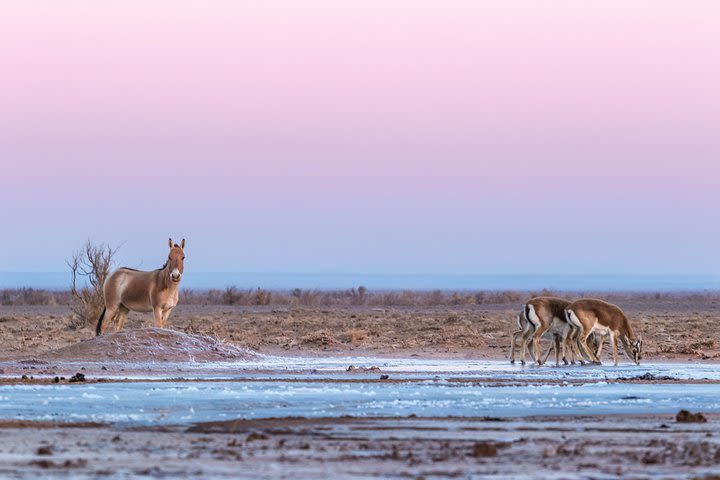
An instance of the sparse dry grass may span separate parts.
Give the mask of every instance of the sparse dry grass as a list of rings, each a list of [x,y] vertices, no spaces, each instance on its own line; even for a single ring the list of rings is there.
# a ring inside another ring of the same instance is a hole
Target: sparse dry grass
[[[364,305],[304,306],[296,295],[273,292],[271,305],[222,305],[180,304],[170,317],[169,327],[186,332],[203,334],[241,346],[269,353],[315,354],[319,353],[448,356],[476,358],[505,358],[509,351],[510,333],[514,327],[514,316],[525,297],[516,302],[478,304],[454,303],[452,292],[442,292],[442,299],[453,303],[433,306],[426,305],[429,298],[440,298],[432,292],[413,292],[412,296],[403,292],[367,293]],[[720,333],[716,327],[720,322],[720,296],[705,294],[672,295],[638,294],[612,294],[603,297],[620,305],[628,314],[635,331],[643,337],[647,358],[720,359]],[[40,305],[36,306],[0,306],[0,352],[12,355],[40,353],[92,337],[94,333],[90,327],[76,331],[71,328],[71,311],[65,306]],[[414,299],[419,305],[376,306],[389,293]],[[150,315],[131,314],[125,327],[132,328],[153,325]],[[326,297],[342,303],[348,299],[340,291]],[[288,305],[277,304],[289,298],[296,300]]]

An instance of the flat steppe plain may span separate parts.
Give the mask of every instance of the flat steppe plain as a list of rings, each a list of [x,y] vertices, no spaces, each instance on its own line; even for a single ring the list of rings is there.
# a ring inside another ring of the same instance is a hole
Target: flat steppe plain
[[[515,317],[523,301],[485,305],[403,306],[328,306],[278,305],[254,306],[214,305],[177,305],[170,318],[169,328],[188,333],[199,333],[265,354],[313,355],[367,355],[494,359],[509,358],[510,334],[515,327]],[[720,294],[672,294],[652,295],[615,294],[606,297],[626,312],[636,333],[643,338],[645,360],[686,360],[699,361],[720,359]],[[0,306],[0,357],[21,357],[30,354],[37,355],[92,338],[94,334],[94,325],[79,329],[72,328],[71,312],[67,306]],[[128,329],[152,326],[152,315],[131,313],[126,325]]]
[[[417,416],[314,418],[257,418],[170,425],[125,425],[113,423],[70,423],[0,419],[0,476],[16,478],[59,477],[74,478],[122,477],[295,478],[720,478],[720,415],[706,412],[706,423],[678,423],[674,414],[659,413],[648,403],[647,413],[633,414],[489,417]],[[223,352],[254,352],[275,356],[304,357],[378,357],[486,360],[507,360],[514,317],[522,302],[486,305],[342,306],[272,305],[263,306],[179,305],[170,317],[170,329],[217,342]],[[103,355],[103,343],[96,343],[92,326],[75,329],[67,306],[0,306],[0,350],[5,388],[49,388],[54,374],[69,376],[86,363]],[[645,362],[675,362],[712,368],[720,357],[720,296],[707,294],[647,295],[626,294],[609,299],[624,308],[645,346]],[[175,336],[139,329],[155,336],[152,341],[171,344],[159,362],[187,362],[187,351],[178,348]],[[107,370],[98,370],[100,363],[87,364],[87,387],[101,375],[121,376],[126,372],[112,364],[121,359],[108,357]],[[132,314],[126,325],[128,331],[151,326],[151,316]],[[377,372],[368,372],[350,381],[363,381],[364,375],[379,388],[384,388]],[[536,388],[542,379],[517,381],[517,388]],[[151,371],[159,366],[157,357],[148,358]],[[720,385],[711,380],[704,388],[717,388],[720,398]],[[21,374],[34,375],[36,382],[20,379]],[[583,383],[567,381],[565,389]],[[129,349],[142,357],[147,350]],[[65,379],[59,386],[74,389]],[[606,366],[610,358],[607,348],[604,354]]]

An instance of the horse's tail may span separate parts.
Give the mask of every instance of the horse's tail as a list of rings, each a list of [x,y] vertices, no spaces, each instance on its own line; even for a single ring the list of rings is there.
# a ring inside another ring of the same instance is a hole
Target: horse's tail
[[[96,336],[97,336],[101,335],[102,325],[106,311],[106,307],[104,307],[102,312],[98,320],[96,328]]]

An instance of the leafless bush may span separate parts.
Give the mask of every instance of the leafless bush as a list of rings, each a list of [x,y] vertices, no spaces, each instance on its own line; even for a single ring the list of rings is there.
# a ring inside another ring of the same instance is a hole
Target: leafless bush
[[[104,305],[103,285],[110,272],[114,257],[118,249],[102,244],[94,244],[88,240],[84,247],[74,253],[72,258],[67,263],[71,271],[71,293],[72,299],[70,307],[74,315],[71,325],[75,328],[82,328],[92,324],[98,319]]]
[[[258,305],[269,305],[272,299],[272,295],[269,291],[259,288],[255,292],[253,304]]]
[[[233,286],[226,288],[225,292],[223,293],[222,302],[225,305],[231,305],[240,304],[243,296],[242,292],[239,292],[237,288]]]

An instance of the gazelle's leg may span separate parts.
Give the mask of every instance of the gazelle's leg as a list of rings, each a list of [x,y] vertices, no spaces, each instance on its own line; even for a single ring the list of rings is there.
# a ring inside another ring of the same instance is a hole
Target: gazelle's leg
[[[523,333],[522,330],[517,330],[513,332],[512,331],[511,340],[511,348],[510,363],[513,364],[515,363],[515,357],[517,338]]]
[[[546,362],[551,352],[556,349],[555,346],[555,342],[553,341],[545,354],[543,358],[543,364]]]
[[[562,359],[565,365],[569,363],[567,359],[568,355],[568,349],[567,349],[570,336],[572,332],[572,327],[569,325],[565,325],[562,332]],[[572,351],[570,348],[570,356],[572,356]],[[574,364],[574,358],[573,361]]]
[[[528,348],[528,344],[531,340],[534,330],[534,328],[530,328],[523,333],[521,344],[521,364],[524,365],[526,364],[526,355]]]
[[[529,324],[523,335],[522,347],[522,351],[520,353],[521,358],[520,363],[525,364],[525,354],[529,353],[532,355],[529,345],[532,343],[535,332],[535,325]]]
[[[120,305],[117,315],[117,322],[116,331],[120,331],[124,328],[124,324],[127,318],[129,311],[124,305]]]
[[[591,350],[587,344],[587,340],[589,336],[590,332],[583,332],[580,338],[580,344],[583,351],[593,363],[600,363],[598,358],[594,354]]]
[[[595,336],[596,339],[597,347],[595,351],[598,358],[599,359],[601,354],[603,345],[605,340],[605,335],[601,335],[597,334]]]
[[[592,356],[586,353],[583,347],[583,343],[584,330],[580,328],[577,328],[577,334],[574,347],[576,348],[577,353],[580,363],[584,365],[587,362],[591,363],[594,361]]]
[[[611,331],[610,334],[610,339],[612,343],[613,349],[613,356],[614,366],[618,367],[618,340],[617,336],[615,332]]]
[[[543,334],[548,330],[547,326],[542,325],[536,329],[533,335],[533,344],[534,356],[536,361],[539,365],[543,365],[540,358],[541,354],[540,339]]]
[[[566,353],[565,355],[566,363],[575,364],[575,352],[573,348],[574,337],[574,333],[575,329],[570,325],[568,325],[565,339],[563,347]],[[569,363],[567,358],[569,357]]]
[[[580,337],[582,334],[582,329],[580,328],[574,327],[572,341],[571,346],[580,364],[584,364],[586,360],[582,353],[580,345]]]

